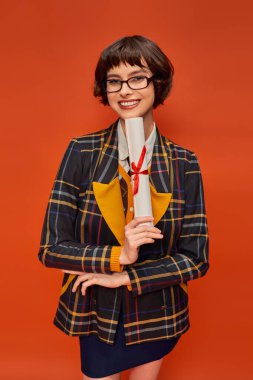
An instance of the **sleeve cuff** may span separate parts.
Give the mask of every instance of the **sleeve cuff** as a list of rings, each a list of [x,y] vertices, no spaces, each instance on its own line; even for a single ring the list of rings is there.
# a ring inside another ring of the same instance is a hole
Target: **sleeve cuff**
[[[119,257],[121,253],[121,246],[113,246],[111,251],[110,264],[110,269],[111,271],[122,272],[124,268],[124,265],[121,265],[119,262]]]
[[[128,290],[131,291],[133,296],[138,296],[142,294],[142,291],[140,282],[136,269],[134,269],[134,267],[130,265],[131,266],[126,266],[125,269],[127,272],[129,276],[130,280],[130,285],[127,285]]]

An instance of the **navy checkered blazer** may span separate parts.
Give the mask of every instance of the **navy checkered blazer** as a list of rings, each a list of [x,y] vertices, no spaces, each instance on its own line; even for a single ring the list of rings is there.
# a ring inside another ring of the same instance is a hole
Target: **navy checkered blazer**
[[[189,318],[187,282],[204,276],[209,268],[208,253],[208,232],[202,180],[199,164],[195,153],[176,144],[160,134],[158,127],[151,164],[150,182],[154,223],[162,232],[164,239],[156,239],[153,244],[145,244],[140,247],[138,260],[130,265],[119,265],[119,258],[121,247],[124,243],[124,231],[125,219],[119,182],[117,121],[108,128],[89,134],[72,138],[69,143],[58,170],[49,199],[45,215],[38,258],[44,266],[53,268],[109,274],[115,271],[127,270],[132,285],[115,288],[109,288],[97,285],[89,286],[84,297],[79,286],[76,292],[72,292],[72,285],[77,275],[64,273],[58,305],[53,322],[61,331],[71,336],[97,334],[98,338],[110,345],[114,342],[121,300],[123,296],[124,324],[127,345],[176,337],[187,331],[190,326]]]

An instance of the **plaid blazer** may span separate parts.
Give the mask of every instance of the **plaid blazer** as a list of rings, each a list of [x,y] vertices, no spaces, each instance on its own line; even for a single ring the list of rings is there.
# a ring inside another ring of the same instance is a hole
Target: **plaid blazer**
[[[209,267],[208,254],[208,232],[202,180],[199,164],[195,153],[176,144],[160,134],[158,128],[151,162],[150,183],[154,224],[163,232],[163,239],[156,239],[154,243],[141,245],[137,262],[130,265],[119,265],[119,258],[121,247],[124,243],[124,227],[126,223],[119,181],[117,121],[109,127],[97,132],[72,138],[69,143],[57,172],[49,199],[45,215],[38,258],[45,267],[89,272],[110,274],[114,271],[127,270],[132,285],[111,288],[95,285],[87,287],[85,297],[81,294],[81,285],[72,293],[72,285],[77,275],[64,273],[58,306],[52,323],[69,336],[96,334],[99,339],[109,344],[114,342],[121,302],[123,302],[125,337],[127,345],[176,337],[187,331],[190,326],[189,318],[187,282],[204,276]]]

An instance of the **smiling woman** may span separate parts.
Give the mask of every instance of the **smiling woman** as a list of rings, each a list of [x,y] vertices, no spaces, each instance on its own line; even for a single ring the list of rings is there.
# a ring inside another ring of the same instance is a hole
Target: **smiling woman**
[[[168,58],[154,42],[142,36],[127,36],[113,43],[102,52],[95,71],[94,95],[105,105],[110,106],[118,118],[112,125],[90,134],[78,136],[71,139],[57,173],[46,211],[38,257],[45,266],[63,270],[64,274],[60,298],[54,321],[55,326],[68,335],[79,337],[82,373],[84,379],[98,378],[119,380],[121,371],[131,368],[132,379],[156,380],[164,356],[174,348],[180,338],[190,327],[189,318],[187,282],[205,275],[209,267],[208,254],[208,234],[202,178],[198,161],[195,153],[177,144],[160,134],[154,120],[153,110],[165,100],[171,91],[174,69]],[[125,132],[125,119],[142,116],[144,124],[146,155],[150,184],[153,217],[134,217],[133,197],[128,159],[129,155]],[[154,220],[154,227],[142,223]]]
[[[135,65],[133,66],[127,63],[120,63],[119,66],[110,69],[107,74],[106,87],[107,98],[110,106],[119,116],[121,125],[125,133],[125,119],[135,117],[143,117],[143,121],[145,126],[146,138],[149,136],[153,128],[153,106],[155,98],[155,92],[152,80],[152,72],[148,68],[144,71]],[[147,65],[143,58],[142,60],[142,65]],[[142,72],[143,76],[139,76]],[[147,77],[143,75],[146,73]],[[120,79],[115,79],[116,78],[122,78]],[[117,87],[115,91],[115,86]]]
[[[159,105],[164,103],[164,101],[171,91],[174,72],[174,68],[171,62],[168,58],[162,51],[156,43],[142,36],[133,36],[131,37],[125,37],[114,42],[103,51],[98,62],[95,72],[94,96],[101,98],[101,102],[107,106],[108,102],[107,94],[103,85],[108,78],[109,80],[109,73],[111,69],[117,67],[122,63],[130,65],[133,71],[131,75],[143,74],[149,76],[153,73],[154,77],[155,100],[153,106],[154,110]],[[117,78],[122,79],[119,74]]]

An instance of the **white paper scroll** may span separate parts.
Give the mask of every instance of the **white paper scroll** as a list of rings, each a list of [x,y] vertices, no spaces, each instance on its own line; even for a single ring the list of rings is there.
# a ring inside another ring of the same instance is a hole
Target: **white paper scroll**
[[[126,133],[127,142],[129,151],[130,168],[131,172],[138,173],[140,174],[132,174],[131,178],[133,193],[134,215],[135,217],[146,216],[153,216],[152,211],[149,180],[149,175],[147,172],[147,164],[145,150],[146,149],[145,142],[145,138],[143,121],[143,117],[138,117],[132,118],[125,119]],[[153,226],[153,222],[142,223]]]

